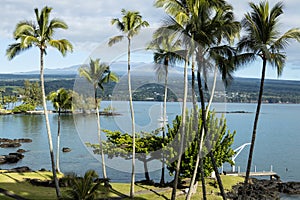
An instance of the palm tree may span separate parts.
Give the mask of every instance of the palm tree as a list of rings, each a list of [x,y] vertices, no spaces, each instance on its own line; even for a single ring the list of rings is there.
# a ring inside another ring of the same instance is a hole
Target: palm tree
[[[288,45],[290,40],[295,40],[300,41],[300,29],[296,28],[291,29],[282,34],[280,33],[279,22],[279,18],[283,13],[283,2],[275,3],[274,7],[270,8],[268,1],[263,1],[258,4],[249,3],[252,11],[245,14],[242,24],[243,28],[245,29],[246,35],[242,37],[238,44],[239,50],[242,52],[247,52],[257,57],[261,58],[262,62],[262,70],[260,87],[256,111],[249,154],[243,193],[243,197],[245,197],[248,184],[255,142],[258,122],[262,100],[265,76],[267,64],[270,64],[277,69],[277,74],[279,77],[282,73],[286,58],[286,54],[284,50]]]
[[[34,46],[39,48],[40,52],[40,77],[42,92],[44,112],[46,123],[47,134],[48,136],[49,149],[51,160],[52,167],[53,177],[55,181],[56,191],[57,197],[60,197],[60,192],[57,178],[56,174],[54,157],[53,150],[50,125],[48,115],[46,104],[46,99],[44,83],[44,55],[46,55],[46,50],[49,45],[57,49],[65,56],[68,51],[72,51],[73,48],[71,43],[65,39],[53,39],[53,36],[56,29],[67,29],[68,27],[66,23],[56,18],[51,20],[49,19],[52,8],[46,6],[40,12],[36,7],[34,10],[36,19],[36,23],[29,21],[22,21],[19,23],[17,25],[14,32],[14,39],[19,42],[9,45],[6,54],[9,60],[13,59],[17,55],[23,51],[28,49]]]
[[[204,134],[201,135],[202,130],[198,131],[198,135],[200,147],[199,153],[201,153],[202,144],[199,138],[203,138],[202,135],[207,135],[206,119],[205,118],[207,112],[205,107],[203,82],[206,86],[206,73],[211,65],[206,57],[206,54],[211,46],[215,46],[219,40],[220,35],[224,35],[222,27],[219,22],[220,16],[219,10],[233,9],[225,1],[217,0],[207,1],[185,0],[156,0],[156,6],[165,8],[165,11],[173,17],[168,23],[171,22],[167,27],[174,30],[174,32],[180,33],[191,41],[191,54],[193,58],[195,53],[195,55],[198,66],[197,76],[198,80],[198,87],[200,95],[203,126],[200,128],[204,130]],[[219,177],[217,166],[212,153],[210,151],[209,155],[211,158],[217,178],[219,187],[224,200],[226,198],[221,178]],[[206,199],[204,178],[202,177],[203,198]]]
[[[98,191],[101,185],[101,184],[98,180],[95,184],[96,179],[98,179],[98,174],[94,170],[90,170],[85,173],[84,177],[79,177],[74,174],[72,174],[66,177],[66,178],[69,183],[71,187],[72,188],[65,191],[66,195],[61,199],[70,200],[93,200],[97,199],[97,197]]]
[[[149,25],[147,21],[143,21],[142,17],[138,11],[127,11],[124,9],[122,9],[121,12],[123,16],[121,20],[117,18],[112,19],[112,22],[111,20],[112,25],[116,24],[117,28],[124,33],[122,34],[124,35],[119,35],[112,38],[110,38],[108,45],[111,46],[116,43],[121,41],[124,37],[127,37],[128,43],[128,65],[127,69],[128,73],[128,82],[129,100],[131,116],[132,126],[133,149],[132,154],[132,167],[131,180],[130,195],[132,199],[134,197],[134,193],[135,171],[135,127],[134,110],[132,100],[131,82],[130,69],[130,62],[131,44],[131,40],[135,34],[136,35],[137,35],[142,27],[148,27]]]
[[[99,104],[97,94],[97,89],[99,88],[103,90],[104,90],[103,85],[103,84],[108,82],[110,81],[117,82],[118,80],[117,76],[113,73],[110,70],[108,65],[104,63],[100,63],[100,59],[92,60],[91,58],[89,66],[83,66],[79,68],[79,72],[80,76],[83,76],[88,82],[92,84],[94,93],[94,104],[97,117],[97,130],[98,140],[100,147],[102,163],[102,167],[103,177],[105,179],[107,179],[106,169],[105,162],[104,154],[102,146],[101,133],[101,127],[99,111]]]
[[[61,111],[63,110],[67,110],[72,109],[72,97],[71,93],[63,88],[60,88],[59,90],[51,92],[48,97],[48,101],[49,100],[52,102],[53,106],[58,112],[58,120],[57,139],[57,143],[56,162],[56,170],[59,174],[60,172],[59,161],[60,143],[60,124]]]
[[[163,76],[164,76],[164,95],[163,112],[163,116],[162,133],[163,141],[165,141],[165,130],[167,119],[166,114],[168,90],[168,78],[169,64],[173,65],[178,61],[182,60],[182,57],[178,54],[180,50],[181,44],[180,40],[175,40],[175,35],[165,35],[159,36],[155,34],[153,36],[154,38],[147,48],[147,49],[151,49],[155,51],[153,57],[154,61],[156,64],[155,68],[159,79]],[[164,176],[165,162],[164,152],[163,151],[162,160],[162,170],[160,184],[163,185],[165,184]]]
[[[232,74],[235,68],[234,66],[235,62],[235,52],[233,48],[229,46],[220,44],[226,42],[232,43],[234,39],[239,34],[240,28],[240,22],[234,21],[234,17],[231,5],[225,5],[222,7],[215,7],[215,15],[208,20],[209,23],[202,23],[209,26],[213,25],[214,31],[213,36],[217,42],[209,45],[205,51],[208,52],[208,59],[212,60],[215,63],[213,83],[211,91],[211,95],[208,103],[206,109],[204,117],[206,121],[214,95],[216,83],[217,73],[218,69],[222,75],[222,79],[227,87],[229,82],[232,78]],[[201,161],[200,157],[202,152],[202,147],[204,140],[205,130],[205,126],[200,130],[202,131],[201,136],[199,143],[199,152],[196,159],[195,169],[190,184],[190,188],[186,199],[190,200],[193,189],[197,173],[198,167]],[[204,30],[211,30],[206,27],[203,27]],[[223,199],[226,198],[223,190]],[[201,168],[204,165],[200,164]],[[201,98],[203,99],[203,95]],[[222,179],[218,179],[219,181]],[[200,170],[203,171],[203,169]],[[222,189],[222,187],[219,188]]]

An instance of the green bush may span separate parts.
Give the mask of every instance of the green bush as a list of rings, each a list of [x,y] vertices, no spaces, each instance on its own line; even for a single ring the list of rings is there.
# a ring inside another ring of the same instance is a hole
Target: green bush
[[[24,112],[32,110],[35,110],[35,106],[34,106],[30,104],[22,104],[13,108],[12,112],[17,113]]]

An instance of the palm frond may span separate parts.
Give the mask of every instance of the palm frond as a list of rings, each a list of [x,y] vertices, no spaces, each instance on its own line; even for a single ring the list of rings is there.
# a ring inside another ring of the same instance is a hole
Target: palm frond
[[[73,46],[68,40],[64,39],[59,39],[61,40],[51,40],[48,42],[50,46],[51,46],[59,50],[63,56],[66,56],[66,54],[68,51],[71,52],[73,51]]]
[[[120,36],[116,36],[109,39],[108,45],[111,46],[121,41],[123,41],[121,40],[125,37],[122,35],[118,35]]]
[[[7,56],[9,60],[11,60],[16,56],[25,50],[29,49],[31,47],[29,46],[26,48],[21,48],[21,43],[15,43],[10,45],[9,46],[6,51],[6,56]]]
[[[28,35],[30,36],[27,36],[21,37],[21,48],[24,49],[25,49],[34,45],[35,45],[39,46],[40,42],[39,42],[38,38]]]
[[[282,75],[283,69],[285,65],[286,57],[286,55],[282,53],[274,53],[276,54],[271,54],[271,63],[273,67],[277,70],[277,75],[278,77]]]
[[[33,22],[27,21],[21,21],[21,22],[17,24],[13,35],[16,40],[20,38],[22,36],[27,35],[34,36],[35,34],[36,27]]]

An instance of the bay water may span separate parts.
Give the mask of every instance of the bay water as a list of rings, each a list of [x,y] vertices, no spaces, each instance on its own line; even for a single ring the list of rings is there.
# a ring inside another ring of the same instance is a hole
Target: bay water
[[[278,173],[283,181],[300,181],[300,175],[299,171],[300,161],[300,105],[296,104],[263,104],[259,121],[255,146],[252,171],[268,171],[272,170]],[[61,147],[68,147],[73,150],[68,153],[61,153],[61,170],[65,173],[70,172],[74,172],[81,175],[89,169],[96,169],[101,175],[101,165],[99,156],[93,154],[92,150],[86,147],[84,143],[88,142],[97,143],[96,122],[96,117],[93,115],[85,115],[78,114],[74,115],[62,115],[61,124]],[[34,170],[38,170],[42,168],[51,169],[48,148],[48,143],[44,119],[43,115],[30,115],[17,114],[13,115],[4,115],[0,116],[0,137],[13,139],[18,138],[31,138],[34,142],[22,144],[21,148],[28,150],[22,160],[15,164],[8,164],[0,165],[0,168],[5,169],[23,166],[28,166]],[[228,103],[216,103],[211,107],[218,113],[218,117],[222,114],[226,117],[228,131],[236,131],[235,141],[233,145],[233,149],[251,141],[251,137],[256,108],[256,104]],[[152,131],[160,126],[158,119],[162,116],[162,103],[158,102],[134,102],[134,106],[136,117],[136,123],[137,131]],[[131,133],[131,124],[129,112],[128,102],[115,102],[103,101],[101,104],[101,109],[111,105],[116,108],[116,112],[120,114],[116,116],[101,116],[101,129],[118,130]],[[108,169],[108,176],[115,182],[130,182],[130,170],[131,161],[120,158],[116,158],[111,160],[106,158]],[[169,123],[171,123],[175,116],[181,113],[181,103],[167,102],[167,114]],[[241,171],[245,171],[248,156],[249,146],[247,146],[241,152],[235,160],[237,169]],[[159,169],[161,165],[157,160],[149,164],[151,178],[158,182],[161,174]],[[53,139],[54,149],[56,149],[57,114],[49,114]],[[137,180],[143,179],[144,177],[142,164],[137,160]],[[17,150],[17,149],[2,149],[0,151],[1,156]],[[225,164],[223,170],[231,171],[231,165]],[[168,174],[166,179],[170,180],[171,178]],[[104,132],[101,138],[105,139]],[[192,107],[190,102],[187,107]],[[48,109],[52,109],[50,105]]]

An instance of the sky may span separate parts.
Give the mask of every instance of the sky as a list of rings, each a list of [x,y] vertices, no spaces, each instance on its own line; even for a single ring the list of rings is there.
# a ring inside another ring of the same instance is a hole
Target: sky
[[[68,67],[85,63],[92,57],[99,57],[107,62],[111,62],[117,60],[125,60],[126,54],[125,42],[114,47],[108,47],[107,43],[110,37],[121,34],[116,27],[111,25],[111,18],[121,18],[121,9],[124,8],[128,10],[138,10],[145,20],[149,21],[150,27],[142,31],[141,35],[137,37],[133,43],[133,61],[141,62],[151,62],[152,56],[150,52],[145,54],[144,49],[145,42],[151,39],[151,34],[162,22],[166,15],[162,9],[154,8],[154,0],[111,0],[107,1],[99,0],[65,0],[61,1],[53,0],[1,0],[0,25],[0,73],[7,73],[31,71],[39,69],[39,51],[36,47],[26,51],[9,61],[5,55],[8,45],[15,42],[12,35],[17,23],[24,20],[34,20],[34,8],[42,9],[46,5],[53,8],[50,18],[60,18],[68,24],[69,30],[58,30],[55,35],[56,39],[66,38],[73,44],[74,48],[73,52],[64,57],[56,50],[49,48],[45,60],[45,67],[50,69]],[[286,50],[288,59],[283,73],[280,79],[291,80],[300,80],[300,51],[299,53],[300,45],[293,41]],[[300,0],[284,0],[284,13],[280,19],[282,32],[286,31],[291,28],[300,27],[300,14],[299,10],[300,4]],[[235,73],[235,76],[240,77],[259,78],[261,73],[261,63],[258,61],[242,68]],[[233,5],[235,15],[237,20],[241,20],[245,13],[250,11],[248,1],[234,0],[228,0],[229,3]],[[272,67],[268,67],[266,77],[270,79],[277,79],[277,73]],[[274,0],[269,0],[272,6],[278,1]],[[258,3],[258,0],[253,0],[254,3]]]

